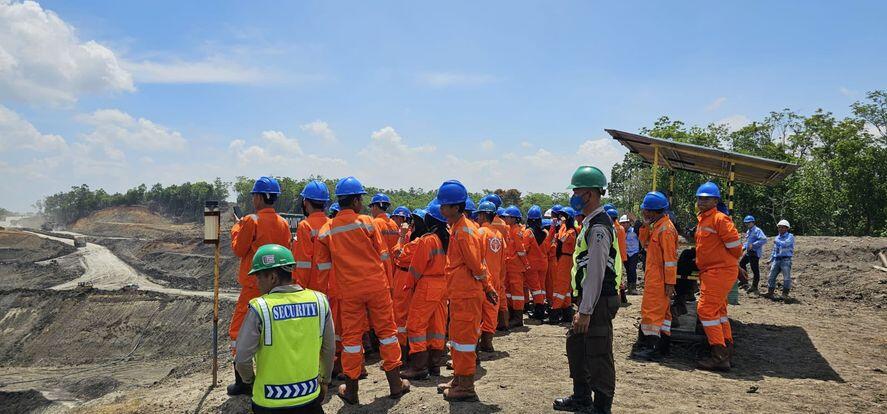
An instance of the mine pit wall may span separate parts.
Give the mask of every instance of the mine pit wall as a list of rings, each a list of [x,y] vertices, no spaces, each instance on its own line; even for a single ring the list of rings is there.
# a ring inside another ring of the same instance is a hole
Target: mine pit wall
[[[129,357],[135,360],[161,360],[167,358],[208,358],[211,354],[211,337],[213,306],[211,299],[191,297],[180,297],[148,292],[101,291],[90,289],[58,291],[15,289],[0,292],[0,348],[0,366],[11,367],[82,365],[107,362]],[[227,331],[233,306],[220,306],[219,340],[221,356],[227,352]]]

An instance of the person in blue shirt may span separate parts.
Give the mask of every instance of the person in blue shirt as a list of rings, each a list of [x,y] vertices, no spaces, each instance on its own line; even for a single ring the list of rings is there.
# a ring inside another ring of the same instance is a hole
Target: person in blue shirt
[[[765,297],[772,298],[776,287],[776,277],[781,272],[783,276],[783,288],[782,290],[783,300],[789,300],[789,295],[791,287],[791,268],[794,246],[794,236],[789,232],[790,226],[789,222],[783,219],[778,222],[777,226],[779,234],[774,238],[774,245],[771,256],[768,262],[771,266],[768,282],[768,291]]]
[[[637,267],[640,249],[640,245],[638,236],[627,215],[622,215],[619,219],[619,224],[622,225],[626,232],[626,246],[627,260],[626,264],[627,284],[627,294],[634,295],[638,294],[636,289],[637,277]]]
[[[744,254],[738,265],[745,270],[747,265],[750,265],[753,275],[752,283],[749,286],[747,281],[743,284],[747,285],[747,292],[752,293],[757,292],[760,280],[759,261],[762,254],[762,250],[767,241],[767,237],[761,229],[757,227],[753,216],[747,215],[743,221],[747,229],[745,237],[745,242],[743,246]]]

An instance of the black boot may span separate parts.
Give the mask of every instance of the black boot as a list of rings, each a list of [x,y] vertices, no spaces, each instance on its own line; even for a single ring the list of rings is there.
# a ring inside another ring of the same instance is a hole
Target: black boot
[[[562,309],[552,309],[549,314],[548,324],[556,325],[560,323],[562,319],[562,315],[563,311]]]
[[[591,407],[593,403],[592,399],[587,397],[581,398],[574,396],[568,396],[570,397],[558,398],[553,401],[553,409],[559,411],[582,412],[586,412]]]
[[[562,320],[563,322],[568,323],[572,323],[574,315],[574,310],[572,306],[571,306],[564,309],[563,308]]]
[[[252,384],[247,384],[243,382],[241,377],[235,368],[235,383],[227,386],[227,393],[229,396],[244,395],[252,395]]]
[[[775,289],[773,288],[768,288],[768,289],[767,293],[762,296],[769,299],[773,299]]]
[[[668,356],[670,353],[670,335],[661,334],[659,338],[658,342],[656,346],[656,350],[660,355],[662,357]]]
[[[657,351],[656,347],[659,341],[659,337],[652,335],[644,335],[643,339],[636,345],[636,350],[631,353],[631,357],[635,359],[647,361],[658,361],[661,357]]]
[[[611,414],[612,404],[613,398],[604,394],[600,392],[595,391],[594,394],[593,408],[591,412],[597,414]]]
[[[537,320],[541,322],[545,320],[545,305],[543,304],[535,304],[534,306],[532,318]]]

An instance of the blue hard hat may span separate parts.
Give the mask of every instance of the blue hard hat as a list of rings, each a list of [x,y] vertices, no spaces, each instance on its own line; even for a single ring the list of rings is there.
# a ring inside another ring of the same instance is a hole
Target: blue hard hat
[[[465,211],[472,212],[476,211],[477,209],[475,204],[472,199],[469,196],[466,200],[466,204]]]
[[[520,219],[522,216],[522,214],[519,208],[513,205],[510,205],[505,209],[504,216],[509,217],[516,218]]]
[[[410,214],[410,210],[405,206],[399,206],[392,212],[392,216],[399,216],[404,218],[408,218]]]
[[[618,216],[618,212],[615,208],[611,208],[611,209],[606,210],[607,215],[611,217],[612,218],[617,218]]]
[[[500,197],[498,195],[494,194],[488,194],[481,199],[481,201],[489,201],[493,203],[496,207],[497,209],[502,206],[502,201]]]
[[[495,205],[495,204],[490,201],[483,201],[478,205],[477,210],[479,212],[485,212],[496,213],[497,209]]]
[[[542,219],[542,226],[543,228],[550,227],[552,224],[552,220],[550,219]]]
[[[527,213],[527,218],[530,219],[541,219],[542,217],[542,212],[541,208],[537,205],[532,205],[529,209]]]
[[[607,203],[602,206],[602,207],[604,211],[611,209],[614,209],[615,207],[614,205],[610,203]]]
[[[300,194],[304,199],[318,201],[328,201],[330,197],[328,189],[325,183],[321,181],[317,180],[313,180],[308,183],[303,189]]]
[[[556,205],[552,206],[551,211],[553,213],[557,213],[562,211],[564,207],[560,204],[554,204]]]
[[[745,223],[753,222],[757,221],[755,219],[752,215],[749,215],[745,217],[743,221]]]
[[[505,217],[505,213],[506,209],[502,207],[498,207],[496,211],[496,215]]]
[[[696,193],[696,197],[712,197],[721,198],[720,191],[716,183],[709,181],[699,186]]]
[[[329,210],[329,213],[335,212],[339,212],[340,211],[340,207],[338,202],[336,202],[331,205],[330,206],[328,212]]]
[[[441,205],[438,199],[434,199],[428,204],[426,208],[427,214],[431,215],[435,219],[442,222],[446,223],[447,221],[441,212],[440,207]]]
[[[372,197],[370,205],[371,204],[382,203],[386,203],[390,204],[390,199],[386,194],[382,193],[377,193]]]
[[[335,192],[336,196],[340,196],[357,195],[367,194],[362,184],[353,176],[349,176],[340,180],[336,186]]]
[[[669,208],[669,203],[665,195],[660,192],[656,191],[651,191],[645,195],[641,205],[641,209],[648,210],[663,210]]]
[[[414,215],[419,217],[423,220],[427,212],[426,210],[417,208],[413,210],[412,215]]]
[[[462,183],[457,180],[448,180],[441,185],[438,190],[437,199],[442,205],[458,204],[465,203],[468,198],[468,193],[466,188]]]
[[[251,191],[252,194],[260,193],[271,194],[280,194],[281,190],[280,186],[278,182],[275,178],[266,176],[261,176],[255,183]]]
[[[561,212],[562,213],[567,215],[572,218],[574,218],[576,215],[576,211],[571,207],[564,207]]]

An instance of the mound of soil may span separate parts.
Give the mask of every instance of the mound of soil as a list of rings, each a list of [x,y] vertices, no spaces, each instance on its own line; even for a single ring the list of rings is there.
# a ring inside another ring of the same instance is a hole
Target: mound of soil
[[[0,263],[0,289],[16,289],[20,288],[39,289],[44,289],[77,279],[83,274],[84,270],[81,264],[76,260],[58,259],[60,260],[50,260],[47,264],[39,265],[31,263]]]
[[[6,229],[8,230],[0,230],[0,262],[11,263],[29,263],[47,260],[69,254],[75,252],[76,248],[72,246],[58,241],[46,239],[33,234],[20,231]]]
[[[128,292],[87,290],[68,291],[16,290],[0,293],[0,334],[0,366],[71,365],[99,363],[128,358],[159,358],[209,354],[210,350],[213,306],[210,300],[191,297],[175,297],[142,291]],[[233,306],[221,306],[220,337],[223,338]]]
[[[171,233],[187,234],[196,237],[200,236],[200,229],[197,224],[175,224],[170,220],[142,206],[124,206],[105,209],[96,212],[87,217],[79,219],[69,228],[73,231],[88,235],[111,237],[146,238],[151,239],[158,238]]]

